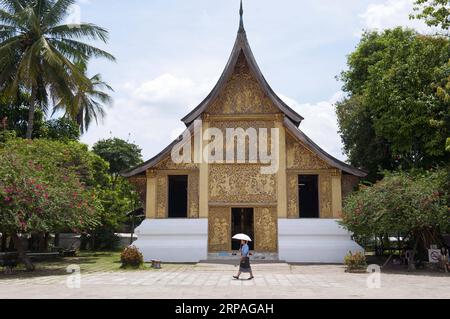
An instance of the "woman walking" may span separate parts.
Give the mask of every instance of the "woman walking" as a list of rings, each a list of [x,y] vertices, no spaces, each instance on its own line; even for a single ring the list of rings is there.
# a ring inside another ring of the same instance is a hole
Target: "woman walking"
[[[254,279],[254,278],[250,264],[250,260],[249,256],[250,250],[248,244],[248,242],[242,239],[241,243],[241,247],[240,251],[241,253],[240,266],[238,274],[235,276],[233,276],[234,279],[239,280],[240,275],[243,273],[250,273],[250,277],[247,279],[250,280]]]

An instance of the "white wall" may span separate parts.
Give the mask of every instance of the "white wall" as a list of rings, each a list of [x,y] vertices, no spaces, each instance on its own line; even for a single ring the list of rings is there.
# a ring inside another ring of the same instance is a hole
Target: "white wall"
[[[143,253],[145,262],[153,260],[160,260],[163,262],[196,262],[207,259],[208,233],[208,219],[147,219],[137,228],[135,232],[139,239],[133,244]]]
[[[279,259],[289,262],[310,263],[343,263],[345,257],[349,251],[355,252],[364,251],[358,244],[351,240],[351,234],[344,229],[339,225],[337,220],[319,219],[279,219],[278,223],[279,231]]]

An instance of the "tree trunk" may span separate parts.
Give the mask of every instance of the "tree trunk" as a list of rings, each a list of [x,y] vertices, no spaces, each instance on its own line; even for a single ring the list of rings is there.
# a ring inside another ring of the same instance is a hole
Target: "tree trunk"
[[[33,271],[36,269],[35,268],[30,259],[26,254],[24,250],[23,245],[21,239],[17,234],[13,234],[11,237],[17,250],[18,255],[19,259],[23,262],[25,266],[28,271]]]
[[[81,135],[82,134],[84,134],[84,116],[83,111],[84,110],[80,109],[76,117],[76,121],[79,127]]]
[[[417,237],[415,237],[415,242],[414,247],[412,253],[412,255],[409,261],[408,267],[408,271],[411,272],[415,271],[416,269],[415,262],[415,258],[418,245],[419,241]]]
[[[47,252],[48,250],[48,233],[39,233],[38,236],[38,252]]]
[[[56,233],[54,239],[54,245],[55,247],[59,247],[60,243],[60,234],[58,233]]]
[[[1,245],[1,249],[0,251],[2,252],[6,252],[7,248],[7,237],[6,233],[2,233]]]
[[[14,249],[14,243],[12,237],[10,236],[8,245],[8,249],[6,250],[10,251],[13,251]]]
[[[33,130],[34,126],[34,122],[36,107],[36,91],[34,87],[33,86],[30,99],[30,103],[28,115],[28,121],[27,125],[26,138],[28,139],[32,139]]]

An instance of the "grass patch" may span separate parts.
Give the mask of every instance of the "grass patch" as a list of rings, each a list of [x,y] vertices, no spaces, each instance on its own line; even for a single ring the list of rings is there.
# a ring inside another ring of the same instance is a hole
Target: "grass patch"
[[[13,270],[13,274],[8,276],[4,275],[1,266],[0,269],[0,278],[29,277],[34,277],[52,275],[67,275],[67,267],[74,265],[79,267],[82,273],[108,272],[131,271],[154,271],[149,264],[145,264],[138,268],[121,268],[120,256],[120,252],[78,252],[77,257],[71,257],[59,258],[48,261],[34,262],[36,269],[34,272],[27,272],[22,264]]]

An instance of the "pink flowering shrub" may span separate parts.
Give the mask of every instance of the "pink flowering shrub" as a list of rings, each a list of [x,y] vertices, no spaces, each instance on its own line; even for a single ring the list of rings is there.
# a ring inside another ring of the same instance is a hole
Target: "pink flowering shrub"
[[[54,232],[70,230],[77,232],[94,227],[98,224],[98,212],[102,210],[94,190],[81,180],[87,180],[74,157],[68,154],[73,148],[69,145],[58,142],[43,140],[37,140],[31,141],[19,139],[15,139],[4,144],[0,151],[0,231],[9,234],[40,232]]]
[[[394,236],[400,236],[413,247],[423,250],[429,248],[431,244],[440,244],[440,234],[450,230],[449,187],[449,171],[444,168],[432,171],[404,172],[386,173],[384,179],[371,186],[361,186],[360,190],[352,194],[346,199],[343,211],[343,219],[342,224],[359,238],[366,238],[370,239],[379,236],[389,237]]]

